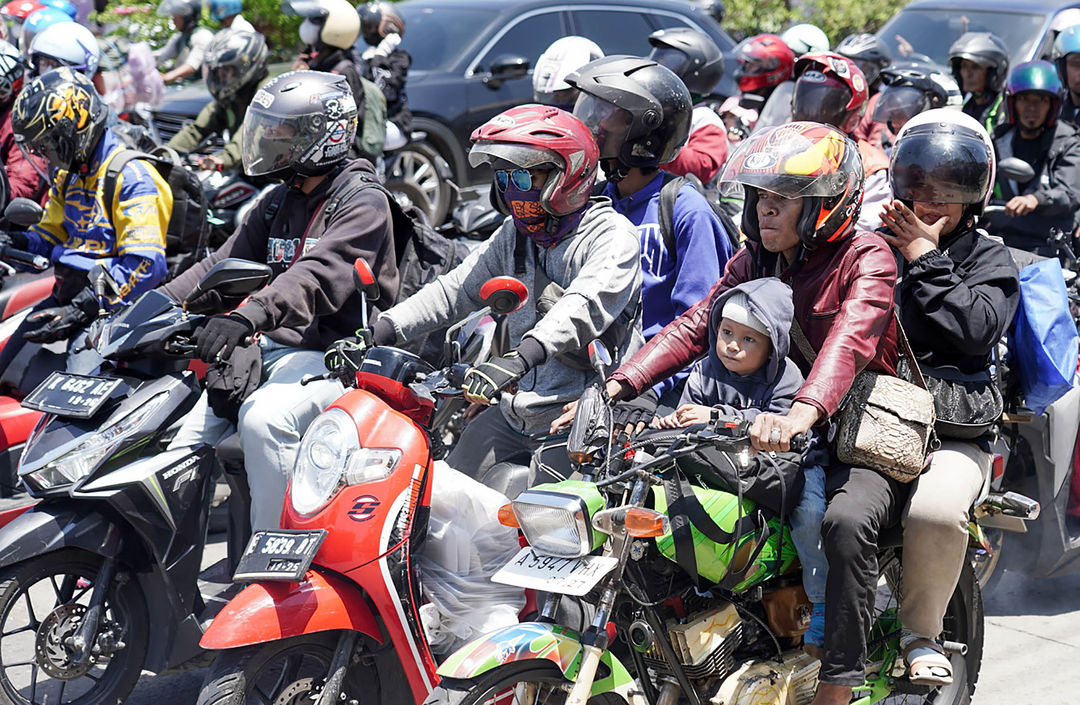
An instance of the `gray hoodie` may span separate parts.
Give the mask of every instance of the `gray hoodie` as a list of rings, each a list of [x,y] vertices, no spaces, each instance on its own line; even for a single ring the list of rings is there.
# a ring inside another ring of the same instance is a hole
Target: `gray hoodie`
[[[527,435],[547,429],[566,403],[579,398],[588,384],[598,380],[596,374],[565,363],[560,356],[584,348],[619,318],[633,328],[620,349],[611,353],[624,361],[643,344],[640,319],[640,247],[636,230],[629,220],[614,211],[608,198],[595,198],[573,234],[552,248],[536,248],[529,243],[522,280],[528,289],[530,302],[508,317],[510,344],[516,348],[524,337],[531,337],[545,349],[546,362],[529,371],[519,382],[516,394],[503,394],[499,406],[511,428]],[[405,342],[455,321],[484,306],[478,292],[489,277],[514,275],[514,252],[517,236],[512,219],[507,217],[500,229],[455,268],[381,315],[393,323],[399,342]],[[535,302],[551,282],[564,289],[560,298],[541,317]]]
[[[796,365],[787,357],[790,347],[790,331],[793,315],[792,291],[790,287],[776,278],[762,278],[742,283],[719,296],[710,310],[708,355],[695,364],[688,378],[680,403],[717,407],[726,415],[738,415],[751,422],[760,412],[786,414],[804,381],[803,376]],[[758,370],[745,376],[728,371],[723,365],[716,353],[717,330],[721,320],[724,303],[738,291],[746,295],[750,312],[768,328],[773,349],[769,361]]]

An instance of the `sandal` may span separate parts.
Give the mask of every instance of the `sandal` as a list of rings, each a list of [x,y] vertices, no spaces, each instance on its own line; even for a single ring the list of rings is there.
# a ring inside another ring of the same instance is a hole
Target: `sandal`
[[[941,646],[935,641],[924,638],[916,638],[911,641],[901,650],[901,654],[907,666],[909,679],[912,684],[933,687],[947,686],[953,683],[952,665]]]

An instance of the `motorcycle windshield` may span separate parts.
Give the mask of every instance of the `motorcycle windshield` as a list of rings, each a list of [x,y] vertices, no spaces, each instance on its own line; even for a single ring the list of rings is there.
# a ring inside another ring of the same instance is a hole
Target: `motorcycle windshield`
[[[133,305],[117,313],[102,324],[96,340],[91,339],[99,353],[106,358],[111,358],[135,349],[153,330],[160,330],[164,322],[157,320],[164,314],[172,312],[175,316],[179,316],[179,307],[166,295],[156,290],[152,290],[139,297]],[[153,326],[146,326],[151,321],[155,322]]]

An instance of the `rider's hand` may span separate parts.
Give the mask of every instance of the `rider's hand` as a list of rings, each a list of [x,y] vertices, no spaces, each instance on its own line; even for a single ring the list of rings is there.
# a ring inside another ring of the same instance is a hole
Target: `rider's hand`
[[[24,332],[23,336],[26,340],[37,343],[49,343],[69,338],[78,330],[91,321],[92,317],[74,304],[47,308],[28,315],[27,322],[31,324],[38,324],[36,328]]]
[[[761,414],[756,417],[750,429],[751,446],[757,451],[784,452],[789,451],[791,438],[800,433],[804,434],[816,423],[820,416],[818,409],[808,404],[796,402],[785,416],[768,413]]]
[[[928,224],[919,219],[912,210],[897,199],[885,205],[881,213],[882,223],[892,232],[878,231],[888,244],[894,247],[910,262],[936,249],[948,220],[947,216],[942,216],[934,223]]]
[[[198,168],[204,170],[217,171],[221,170],[224,161],[212,155],[203,155],[198,160]]]
[[[194,340],[199,358],[205,362],[213,362],[218,359],[226,359],[228,355],[246,339],[253,336],[256,332],[252,323],[242,316],[234,312],[229,314],[212,316],[195,331]]]
[[[468,370],[465,375],[463,389],[465,398],[471,402],[487,405],[493,404],[498,393],[509,388],[528,372],[528,366],[516,350],[504,356],[493,358]]]
[[[324,365],[328,371],[339,375],[346,374],[351,375],[356,373],[362,364],[367,350],[371,347],[371,331],[357,331],[357,336],[338,340],[333,343],[324,351]]]
[[[553,421],[549,429],[549,434],[556,434],[564,427],[569,426],[575,418],[577,406],[577,401],[571,401],[562,408],[563,413]],[[614,400],[618,400],[627,396],[632,392],[631,388],[624,383],[614,379],[609,379],[606,383],[606,390],[609,397]]]
[[[638,434],[647,426],[654,416],[658,403],[658,395],[651,389],[632,400],[620,402],[615,405],[612,413],[613,425],[616,432],[622,432],[629,436]]]
[[[1039,204],[1037,197],[1030,194],[1012,197],[1004,206],[1004,212],[1006,216],[1013,217],[1026,215],[1038,208]]]

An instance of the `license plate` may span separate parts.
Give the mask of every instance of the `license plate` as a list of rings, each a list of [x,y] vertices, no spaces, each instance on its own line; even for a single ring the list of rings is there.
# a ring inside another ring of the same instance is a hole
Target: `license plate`
[[[66,373],[54,372],[28,396],[22,402],[23,407],[54,415],[84,419],[93,416],[110,397],[122,382],[119,378],[96,377]]]
[[[327,534],[325,529],[307,531],[301,530],[264,530],[255,532],[239,561],[233,577],[233,582],[245,582],[261,580],[299,581],[305,574]]]
[[[572,596],[585,595],[608,573],[618,564],[617,558],[609,556],[595,556],[589,555],[578,558],[560,558],[541,553],[530,547],[525,547],[508,563],[491,577],[493,582]]]

